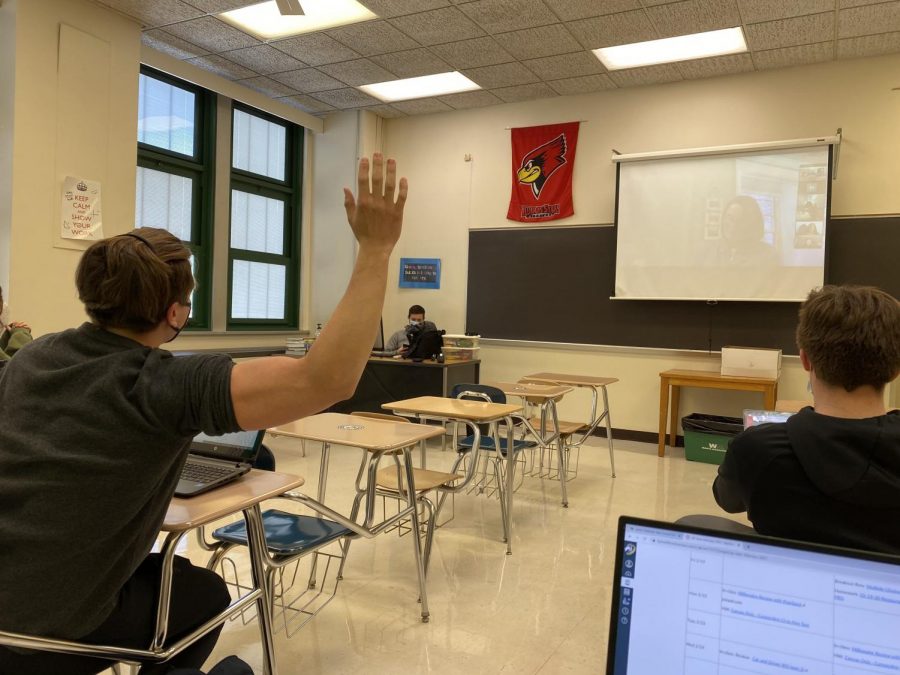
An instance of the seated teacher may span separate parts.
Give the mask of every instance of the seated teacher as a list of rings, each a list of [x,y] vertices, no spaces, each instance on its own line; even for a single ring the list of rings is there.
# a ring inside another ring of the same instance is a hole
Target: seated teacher
[[[415,304],[409,308],[408,315],[408,324],[404,327],[393,333],[385,346],[385,351],[392,352],[398,354],[404,355],[410,343],[411,335],[428,330],[436,330],[436,326],[433,322],[425,320],[425,310],[421,305]]]

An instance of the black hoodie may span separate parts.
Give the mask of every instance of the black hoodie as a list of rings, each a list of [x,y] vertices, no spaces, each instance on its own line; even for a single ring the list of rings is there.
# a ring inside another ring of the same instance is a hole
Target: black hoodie
[[[756,530],[762,534],[896,554],[900,554],[900,415],[896,411],[875,418],[847,419],[821,415],[808,406],[784,423],[763,425],[746,430],[732,440],[712,489],[717,502],[726,511],[734,513],[746,511]]]

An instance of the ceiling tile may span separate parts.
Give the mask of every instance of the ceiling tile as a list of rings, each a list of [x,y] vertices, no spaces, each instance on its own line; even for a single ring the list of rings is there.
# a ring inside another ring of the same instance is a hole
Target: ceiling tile
[[[400,78],[416,77],[451,71],[455,69],[424,47],[417,49],[395,52],[371,57],[371,60]]]
[[[175,23],[203,16],[202,12],[180,0],[157,0],[153,2],[147,2],[143,0],[98,0],[103,4],[139,20],[143,26],[151,28]]]
[[[329,104],[340,109],[354,108],[364,106],[368,106],[381,104],[383,102],[355,88],[345,88],[335,90],[318,92],[314,94],[314,98]]]
[[[567,78],[547,82],[548,85],[561,95],[574,95],[616,88],[616,85],[607,74]]]
[[[851,58],[900,52],[900,31],[854,38],[840,39],[837,46],[838,58]]]
[[[641,9],[640,0],[553,0],[548,3],[560,19],[567,21]]]
[[[683,79],[675,64],[663,64],[651,66],[610,72],[609,75],[618,87],[638,86],[678,81]]]
[[[586,51],[580,51],[574,53],[527,60],[522,63],[542,80],[556,80],[570,77],[604,73],[605,69],[593,53]]]
[[[185,60],[186,62],[225,78],[233,80],[255,77],[257,73],[240,65],[218,55],[209,55]]]
[[[413,37],[420,43],[424,45],[438,44],[482,36],[485,32],[471,21],[458,9],[454,7],[449,7],[395,18],[391,19],[391,23],[408,35]]]
[[[419,46],[419,44],[386,21],[369,21],[351,25],[328,31],[328,35],[362,55],[367,56],[414,48]]]
[[[460,5],[460,9],[471,19],[489,33],[499,33],[512,31],[558,22],[557,17],[547,7],[542,0],[479,0]]]
[[[368,59],[358,59],[339,63],[319,66],[319,70],[334,78],[352,86],[357,86],[397,79],[394,75],[379,66]]]
[[[257,4],[260,0],[183,0],[187,3],[208,14],[217,14],[253,4]]]
[[[325,34],[321,33],[312,33],[269,43],[275,48],[313,66],[358,58],[359,54]]]
[[[789,3],[782,0],[738,0],[742,17],[745,24],[757,23],[834,10],[836,0],[793,0]]]
[[[695,79],[750,72],[754,70],[754,63],[749,53],[741,53],[681,62],[676,64],[684,79]]]
[[[464,74],[483,88],[488,89],[536,82],[538,78],[521,63],[516,62],[511,63],[464,70]]]
[[[511,54],[519,59],[529,59],[568,53],[582,49],[581,45],[571,34],[562,23],[555,24],[495,35],[494,39]]]
[[[406,116],[406,115],[391,105],[385,104],[380,104],[382,105],[367,106],[362,109],[371,111],[384,118],[397,118]]]
[[[184,39],[195,43],[213,52],[227,51],[261,44],[258,40],[247,34],[211,16],[204,17],[167,26],[166,31]]]
[[[504,101],[508,103],[537,99],[558,97],[557,93],[545,83],[536,83],[524,85],[494,89],[493,92]]]
[[[259,45],[257,46],[221,53],[224,57],[264,75],[303,68],[306,64],[268,45]]]
[[[593,49],[655,39],[659,37],[644,11],[640,10],[614,14],[598,18],[585,19],[568,23],[567,27],[586,49]]]
[[[838,21],[838,38],[847,38],[880,33],[891,32],[900,30],[900,1],[896,1],[840,10]]]
[[[436,98],[424,98],[412,100],[392,102],[391,106],[408,115],[425,114],[440,112],[446,112],[454,109]]]
[[[345,87],[344,83],[329,76],[314,68],[308,68],[299,70],[275,74],[273,73],[272,78],[298,91],[306,93],[335,89],[339,89]]]
[[[834,58],[834,45],[832,41],[754,52],[752,58],[758,70],[786,67],[827,61]]]
[[[503,103],[503,101],[493,94],[484,90],[465,92],[441,96],[440,99],[455,109],[467,109],[488,106]]]
[[[331,111],[335,109],[333,106],[306,95],[289,96],[276,99],[281,102],[309,113],[317,113]]]
[[[491,37],[480,38],[433,46],[429,49],[438,56],[459,70],[503,63],[508,63],[514,61],[514,57],[507,52]]]
[[[745,33],[749,48],[753,51],[821,42],[833,39],[834,23],[834,12],[823,13],[781,20],[750,25],[745,27]]]
[[[652,23],[656,27],[659,37],[663,38],[721,29],[741,25],[741,17],[735,0],[685,0],[685,1],[650,7],[646,11]]]
[[[142,32],[142,43],[149,47],[179,59],[186,59],[207,54],[208,51],[198,46],[168,33],[161,29],[157,29]]]
[[[451,6],[449,0],[360,0],[361,3],[378,16],[383,18],[387,18],[416,13]]]
[[[268,77],[261,76],[248,79],[239,80],[239,84],[255,90],[268,96],[273,98],[280,97],[285,97],[297,94],[298,92],[292,88],[274,80]]]

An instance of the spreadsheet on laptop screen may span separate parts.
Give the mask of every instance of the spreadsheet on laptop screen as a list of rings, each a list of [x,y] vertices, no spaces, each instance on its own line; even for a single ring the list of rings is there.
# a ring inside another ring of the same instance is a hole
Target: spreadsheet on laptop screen
[[[751,536],[740,538],[683,532],[673,528],[626,524],[620,535],[609,650],[609,672],[618,675],[656,675],[670,673],[731,675],[805,673],[900,673],[900,565],[887,558],[871,560],[823,547],[818,551],[767,543]]]

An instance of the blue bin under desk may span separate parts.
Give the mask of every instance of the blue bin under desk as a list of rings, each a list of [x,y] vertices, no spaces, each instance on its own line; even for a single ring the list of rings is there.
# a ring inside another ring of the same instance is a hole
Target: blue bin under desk
[[[335,522],[326,519],[289,513],[270,508],[262,513],[262,517],[267,547],[271,552],[281,555],[293,555],[309,549],[315,549],[340,538],[353,534],[351,530]],[[242,520],[214,530],[213,537],[218,540],[247,546],[246,523]]]

